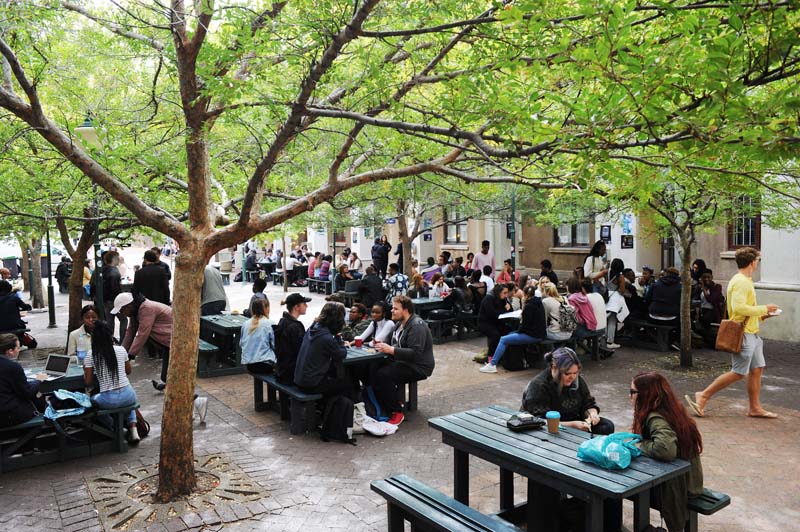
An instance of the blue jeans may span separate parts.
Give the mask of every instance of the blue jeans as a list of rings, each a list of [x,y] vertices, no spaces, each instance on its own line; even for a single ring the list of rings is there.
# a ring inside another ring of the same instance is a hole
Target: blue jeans
[[[92,402],[96,404],[100,409],[111,409],[135,404],[137,401],[137,396],[132,386],[128,385],[124,387],[99,393],[92,396]],[[128,425],[136,424],[136,411],[132,409],[128,416]]]
[[[537,343],[542,340],[520,332],[512,332],[500,338],[497,348],[492,358],[491,364],[496,367],[502,358],[508,346],[513,345],[525,345]]]

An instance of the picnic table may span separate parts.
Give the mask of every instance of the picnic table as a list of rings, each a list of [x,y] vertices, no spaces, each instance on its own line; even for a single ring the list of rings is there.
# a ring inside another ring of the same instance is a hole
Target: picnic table
[[[70,363],[65,376],[55,379],[41,382],[39,390],[41,394],[49,394],[58,389],[63,389],[73,391],[84,391],[86,387],[84,380],[84,375],[83,366]],[[45,372],[45,368],[43,366],[26,369],[26,375],[29,379],[33,379],[36,374]]]
[[[348,366],[361,363],[382,359],[386,357],[386,355],[371,347],[365,346],[358,348],[352,345],[347,350],[347,356],[343,363],[344,366]]]
[[[432,310],[445,309],[450,306],[445,302],[443,298],[435,297],[427,297],[425,298],[416,298],[412,299],[415,309],[415,313],[424,319],[425,319]]]
[[[227,366],[222,374],[229,375],[235,373],[244,373],[245,369],[241,362],[241,353],[239,345],[239,338],[242,326],[247,319],[244,315],[233,314],[217,315],[201,316],[200,338],[219,347],[219,361],[223,366]]]
[[[506,427],[506,421],[515,411],[501,406],[491,406],[429,419],[429,425],[442,433],[442,442],[454,448],[454,499],[468,505],[469,495],[469,456],[472,455],[500,466],[500,518],[524,513],[529,531],[547,530],[557,518],[552,505],[545,504],[560,492],[571,495],[585,501],[587,508],[585,530],[592,532],[601,532],[603,525],[603,501],[609,499],[633,498],[634,503],[634,532],[642,531],[649,524],[650,488],[689,471],[690,463],[681,459],[663,463],[646,457],[635,458],[627,469],[620,471],[607,470],[578,460],[576,455],[579,444],[592,437],[589,433],[569,428],[562,428],[559,434],[550,434],[544,429],[515,433]],[[514,472],[528,478],[528,503],[523,507],[514,508],[513,477]]]

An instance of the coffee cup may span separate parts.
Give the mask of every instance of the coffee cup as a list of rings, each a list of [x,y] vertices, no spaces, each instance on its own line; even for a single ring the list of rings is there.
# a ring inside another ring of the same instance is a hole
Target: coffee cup
[[[361,348],[363,345],[363,339],[359,338],[355,338],[355,347],[357,348]]]
[[[558,434],[559,432],[560,416],[561,418],[560,412],[556,411],[548,411],[545,416],[547,423],[547,429],[549,433],[554,434]]]

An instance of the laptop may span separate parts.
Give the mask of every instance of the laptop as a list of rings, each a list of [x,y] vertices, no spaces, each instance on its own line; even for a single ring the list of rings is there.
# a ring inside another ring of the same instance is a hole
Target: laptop
[[[357,293],[359,290],[361,284],[361,280],[349,280],[345,282],[345,292],[350,293]]]
[[[44,372],[48,376],[47,380],[53,380],[65,376],[68,370],[71,358],[70,356],[50,354],[48,357]]]

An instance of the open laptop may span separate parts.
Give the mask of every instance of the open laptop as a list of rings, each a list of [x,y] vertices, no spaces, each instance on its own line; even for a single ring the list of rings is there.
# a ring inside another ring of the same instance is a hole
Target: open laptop
[[[44,372],[48,376],[47,380],[53,380],[65,376],[68,370],[71,358],[70,356],[50,354],[48,357]]]

